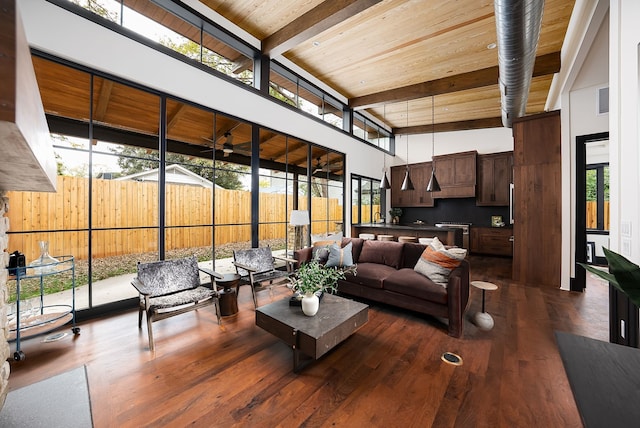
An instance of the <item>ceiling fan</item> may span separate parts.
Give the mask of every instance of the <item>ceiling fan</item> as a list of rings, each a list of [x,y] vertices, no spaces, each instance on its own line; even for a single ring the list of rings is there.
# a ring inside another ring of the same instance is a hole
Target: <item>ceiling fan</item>
[[[252,155],[251,154],[251,141],[241,143],[234,145],[233,140],[234,138],[230,131],[226,131],[223,135],[218,141],[215,141],[206,137],[201,137],[205,140],[210,142],[214,144],[215,148],[223,151],[224,157],[228,157],[232,153],[236,153],[248,156]],[[220,144],[220,139],[224,138],[224,142]],[[210,151],[210,149],[204,151]]]
[[[318,156],[316,165],[312,173],[312,175],[317,173],[319,172],[323,172],[327,173],[339,170],[342,168],[340,164],[339,163],[335,163],[330,165],[328,162],[323,165],[321,162],[321,158],[319,157]]]

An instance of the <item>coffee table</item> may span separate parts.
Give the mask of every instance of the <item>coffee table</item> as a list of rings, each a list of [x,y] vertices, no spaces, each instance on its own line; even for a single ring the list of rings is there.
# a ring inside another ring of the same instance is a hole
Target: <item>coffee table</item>
[[[256,309],[256,325],[277,337],[293,348],[293,372],[298,372],[309,361],[318,359],[350,336],[368,321],[368,305],[341,297],[325,293],[316,316],[308,317],[302,313],[301,306],[289,306],[289,298],[274,302]]]

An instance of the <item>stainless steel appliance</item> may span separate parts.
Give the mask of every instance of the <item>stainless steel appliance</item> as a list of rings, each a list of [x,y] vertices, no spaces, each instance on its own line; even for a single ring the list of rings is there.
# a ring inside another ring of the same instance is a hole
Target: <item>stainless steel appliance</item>
[[[454,222],[444,221],[442,222],[435,223],[435,227],[439,227],[458,228],[462,229],[462,234],[463,238],[462,247],[470,251],[470,229],[471,223]]]

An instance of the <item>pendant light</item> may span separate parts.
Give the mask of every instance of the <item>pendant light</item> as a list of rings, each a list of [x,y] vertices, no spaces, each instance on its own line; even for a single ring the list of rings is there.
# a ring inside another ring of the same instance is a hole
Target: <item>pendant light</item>
[[[435,173],[435,159],[434,161],[435,153],[434,149],[435,127],[435,116],[434,101],[434,97],[432,94],[432,171],[430,179],[426,189],[427,192],[438,192],[442,190],[437,180]]]
[[[406,139],[406,151],[407,155],[406,164],[406,170],[404,179],[401,187],[401,191],[414,190],[414,186],[411,179],[410,174],[408,162],[408,148],[409,144],[408,135],[409,134],[405,135]],[[406,123],[408,128],[408,102],[407,100],[406,115]]]
[[[383,152],[383,176],[380,182],[380,189],[389,189],[392,187],[391,186],[386,173],[386,153]],[[386,122],[386,104],[384,104],[383,109],[383,122]],[[379,130],[378,132],[378,137],[379,135]]]

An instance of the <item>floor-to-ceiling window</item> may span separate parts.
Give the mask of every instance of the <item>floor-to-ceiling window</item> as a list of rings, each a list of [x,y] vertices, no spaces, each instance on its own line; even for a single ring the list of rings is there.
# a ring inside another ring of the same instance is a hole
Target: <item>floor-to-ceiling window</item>
[[[124,300],[135,300],[136,294],[130,283],[138,262],[197,254],[199,261],[209,261],[217,269],[216,262],[230,258],[233,249],[265,244],[282,251],[287,247],[289,214],[294,209],[307,209],[311,214],[310,233],[329,233],[338,229],[343,222],[344,156],[305,141],[172,97],[54,59],[34,56],[34,64],[48,121],[54,136],[54,147],[58,163],[58,190],[54,195],[31,192],[13,192],[11,216],[10,249],[25,253],[29,262],[38,256],[37,241],[48,240],[52,254],[71,254],[77,259],[77,309],[91,308]],[[46,291],[53,294],[71,286],[68,278]],[[108,288],[115,282],[119,289]]]

